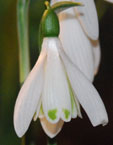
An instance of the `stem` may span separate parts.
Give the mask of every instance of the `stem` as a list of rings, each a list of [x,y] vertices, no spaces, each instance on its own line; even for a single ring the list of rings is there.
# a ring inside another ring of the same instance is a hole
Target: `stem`
[[[25,136],[23,136],[22,139],[22,141],[21,145],[25,145]]]
[[[30,66],[29,51],[29,45],[28,30],[28,12],[29,4],[29,0],[18,0],[17,7],[17,20],[18,32],[19,48],[19,66],[20,78],[19,76],[20,85],[22,85],[22,84],[26,78],[28,74],[30,71]],[[25,145],[25,137],[26,136],[22,137],[22,143],[20,144]]]
[[[48,141],[47,145],[57,145],[56,138],[51,139],[51,138],[48,137]]]
[[[28,30],[28,12],[29,4],[29,0],[18,0],[17,9],[17,17],[18,31],[19,47],[19,62],[20,78],[20,84],[22,84],[26,78],[30,70],[30,66],[29,53],[29,45]]]

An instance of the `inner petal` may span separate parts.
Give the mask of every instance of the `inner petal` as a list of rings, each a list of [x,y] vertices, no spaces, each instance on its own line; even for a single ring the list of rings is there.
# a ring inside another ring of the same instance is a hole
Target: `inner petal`
[[[71,117],[71,103],[69,91],[67,80],[61,60],[60,61],[58,50],[61,45],[59,39],[57,38],[47,38],[43,41],[46,41],[47,55],[47,60],[45,68],[45,76],[44,89],[42,95],[42,102],[44,113],[45,117],[46,115],[47,120],[51,122],[51,123],[55,123],[59,121],[60,118],[65,121],[70,121]]]

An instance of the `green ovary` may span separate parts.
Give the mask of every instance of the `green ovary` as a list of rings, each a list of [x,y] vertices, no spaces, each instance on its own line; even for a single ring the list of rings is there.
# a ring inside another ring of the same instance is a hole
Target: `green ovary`
[[[52,109],[54,110],[49,110],[48,113],[49,118],[53,120],[55,120],[57,118],[56,113],[57,113],[57,109]]]
[[[70,111],[66,109],[63,109],[64,115],[65,113],[65,118],[68,119],[70,114]]]

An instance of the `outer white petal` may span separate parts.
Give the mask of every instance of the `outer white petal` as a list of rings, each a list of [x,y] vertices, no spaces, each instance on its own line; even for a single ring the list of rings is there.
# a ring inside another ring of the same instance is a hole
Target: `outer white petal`
[[[76,118],[78,114],[78,103],[79,105],[78,101],[76,104],[77,99],[76,101],[75,98],[74,93],[69,80],[68,75],[67,77],[69,89],[71,100],[71,114],[72,118]]]
[[[66,68],[68,76],[70,80],[72,87],[77,98],[80,103],[86,112],[93,126],[96,126],[100,124],[104,125],[108,123],[108,117],[106,111],[106,110],[102,101],[98,93],[94,87],[93,86],[91,82],[87,80],[87,78],[81,73],[79,69],[72,64],[66,56],[62,50],[61,52],[61,56]]]
[[[72,90],[71,89],[70,87],[70,91],[71,101],[71,114],[72,118],[77,118],[77,114],[78,115],[76,103],[74,98],[74,94]]]
[[[100,63],[101,55],[100,44],[98,40],[94,41],[91,41],[91,43],[93,47],[94,61],[94,66],[95,70],[94,68],[95,72],[94,70],[95,74],[95,76],[98,72]]]
[[[74,14],[77,14],[78,18],[79,21],[82,27],[85,32],[91,39],[96,40],[98,39],[99,33],[98,18],[95,5],[94,0],[66,0],[67,1],[71,1],[80,2],[85,5],[83,6],[79,6],[75,8],[70,8],[75,10]],[[65,0],[51,0],[51,4],[53,4],[57,2],[64,1],[65,1]]]
[[[113,0],[104,0],[111,3],[113,3]]]
[[[94,60],[93,56],[92,45],[89,40],[86,36],[81,27],[78,21],[75,16],[74,11],[73,9],[70,9],[66,10],[59,15],[60,22],[60,26],[61,30],[60,33],[60,37],[64,50],[74,64],[78,66],[81,71],[85,74],[90,81],[93,81],[94,75]]]
[[[38,117],[43,115],[42,113],[40,116],[40,110],[42,101],[41,103],[42,100],[40,96],[40,101],[39,99],[38,104],[34,115],[33,120],[36,121]]]
[[[86,33],[91,39],[96,40],[98,39],[99,33],[98,18],[95,5],[94,0],[72,0],[74,1],[83,3],[84,5],[83,7],[79,7],[75,8],[75,12],[78,13],[78,18],[80,22],[81,25]]]
[[[51,138],[55,137],[61,130],[63,126],[64,122],[61,120],[59,120],[59,122],[55,124],[53,124],[49,122],[48,121],[45,117],[41,118],[40,117],[40,121],[43,128],[46,134]]]
[[[76,99],[76,95],[74,99],[75,99],[75,102],[77,110],[77,114],[81,119],[82,117],[81,110],[80,109],[80,105],[77,98]]]
[[[20,91],[15,105],[14,114],[14,127],[16,132],[19,137],[22,137],[28,128],[35,112],[38,105],[42,90],[43,84],[43,70],[45,57],[46,53],[45,54],[44,50],[43,50],[37,62],[27,78],[22,87]]]
[[[71,112],[72,118],[77,118],[78,113],[77,110],[78,112],[77,107],[74,99],[73,97],[73,101],[74,103],[70,105],[72,105],[72,109]]]
[[[70,96],[68,87],[67,80],[64,70],[63,65],[62,67],[61,61],[59,57],[58,48],[62,46],[61,45],[59,40],[60,39],[52,37],[54,38],[45,38],[43,44],[43,48],[44,46],[47,50],[47,61],[45,69],[45,79],[44,88],[42,96],[42,100],[43,110],[46,117],[48,121],[49,121],[52,123],[57,123],[61,117],[64,121],[70,121],[71,117],[71,107]],[[68,116],[66,119],[64,111],[65,112],[67,109],[69,112]]]
[[[70,90],[71,104],[71,112],[72,118],[76,118],[78,115],[81,119],[82,117],[81,110],[80,109],[80,105],[75,95],[70,83],[69,79],[68,78],[69,92]]]

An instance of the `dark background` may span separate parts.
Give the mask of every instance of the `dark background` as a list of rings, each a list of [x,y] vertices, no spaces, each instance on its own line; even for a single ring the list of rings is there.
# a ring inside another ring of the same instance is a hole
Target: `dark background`
[[[101,96],[105,104],[108,113],[109,119],[109,124],[104,127],[99,126],[95,128],[92,126],[84,111],[82,109],[83,119],[76,118],[78,119],[73,120],[69,123],[65,123],[64,127],[57,137],[58,145],[113,145],[113,90],[112,92],[113,83],[112,79],[113,75],[113,20],[113,5],[107,3],[102,0],[98,0],[96,4],[97,4],[97,8],[100,21],[100,39],[102,56],[101,61],[99,72],[95,79],[94,84]],[[18,139],[14,131],[13,124],[13,111],[15,102],[19,89],[19,79],[18,66],[19,62],[18,57],[18,48],[17,33],[16,12],[16,8],[17,0],[0,0],[0,145],[21,145],[21,139]],[[29,17],[29,38],[30,46],[31,66],[33,66],[38,56],[38,43],[37,39],[38,35],[38,28],[41,16],[44,10],[43,0],[31,0],[30,6]],[[47,138],[42,129],[38,120],[35,124],[33,121],[26,135],[26,145],[46,145]]]

